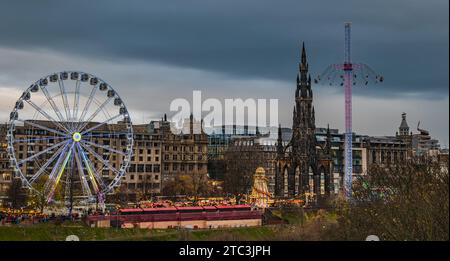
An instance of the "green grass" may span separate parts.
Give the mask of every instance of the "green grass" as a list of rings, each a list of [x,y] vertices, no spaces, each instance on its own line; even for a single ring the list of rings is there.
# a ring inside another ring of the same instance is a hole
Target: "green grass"
[[[147,240],[163,241],[184,240],[268,240],[276,233],[272,227],[252,227],[223,229],[191,230],[162,229],[158,230],[140,229],[95,228],[90,228],[78,223],[65,223],[60,225],[48,224],[39,224],[31,226],[22,226],[18,225],[6,227],[0,227],[0,241],[64,241],[68,235],[77,235],[82,241],[101,240],[124,240],[131,241],[136,240],[140,241]]]
[[[131,240],[135,237],[142,238],[154,236],[160,234],[164,234],[168,232],[167,230],[156,230],[134,229],[97,228],[93,228],[87,227],[80,223],[65,223],[60,225],[50,224],[38,224],[30,226],[25,226],[15,225],[8,227],[0,227],[0,240],[9,240],[13,241],[17,240],[36,241],[57,241],[64,240],[69,235],[77,235],[82,240],[124,240],[129,239]]]
[[[305,213],[303,213],[301,209],[297,208],[298,209],[282,210],[273,210],[272,213],[273,215],[278,217],[282,219],[288,223],[289,224],[303,224],[307,218],[309,216]]]
[[[134,228],[130,229],[106,228],[94,228],[88,227],[80,222],[65,222],[59,225],[49,223],[45,224],[25,225],[0,226],[0,241],[63,241],[69,235],[77,235],[82,241],[103,240],[144,241],[148,240],[161,241],[186,240],[201,240],[205,241],[222,240],[242,241],[265,240],[283,240],[283,236],[292,232],[294,227],[305,229],[316,221],[317,213],[308,213],[300,214],[303,212],[288,210],[290,211],[273,211],[273,214],[287,221],[289,225],[280,225],[256,227],[227,228],[219,229],[189,230],[183,229],[179,230],[175,229],[159,229],[155,230]],[[335,214],[331,213],[322,213],[321,216],[328,222],[335,222],[336,218]]]

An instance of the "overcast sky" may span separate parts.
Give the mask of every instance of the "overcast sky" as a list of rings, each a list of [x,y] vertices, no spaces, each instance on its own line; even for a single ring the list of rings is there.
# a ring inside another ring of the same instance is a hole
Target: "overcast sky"
[[[105,80],[117,90],[131,111],[133,122],[140,123],[158,118],[169,109],[170,100],[181,97],[191,99],[193,90],[202,90],[203,97],[226,98],[276,98],[280,99],[279,118],[284,126],[291,127],[293,102],[301,42],[305,41],[312,77],[321,73],[328,64],[343,62],[343,22],[352,21],[353,61],[368,64],[385,78],[384,84],[354,88],[353,123],[355,132],[372,135],[394,135],[401,121],[401,113],[406,111],[409,125],[414,131],[419,120],[421,127],[430,130],[432,135],[440,140],[443,146],[448,147],[449,125],[449,61],[449,2],[445,0],[321,1],[206,0],[120,1],[13,1],[0,0],[0,120],[5,121],[19,94],[33,82],[50,73],[66,70],[77,70],[89,72]],[[316,110],[316,125],[343,129],[343,89],[336,87],[314,85],[314,103]]]

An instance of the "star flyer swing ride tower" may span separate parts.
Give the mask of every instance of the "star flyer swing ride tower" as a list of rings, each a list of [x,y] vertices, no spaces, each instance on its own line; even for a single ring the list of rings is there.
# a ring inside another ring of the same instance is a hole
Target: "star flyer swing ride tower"
[[[367,85],[370,83],[375,83],[383,82],[383,76],[375,73],[368,65],[361,63],[352,63],[351,58],[351,23],[347,22],[345,25],[345,49],[344,64],[332,64],[327,67],[324,72],[315,79],[315,83],[320,83],[327,84],[331,86],[335,85],[344,86],[345,104],[345,125],[344,158],[345,156],[344,165],[345,169],[344,174],[344,189],[345,195],[349,200],[352,195],[352,175],[353,171],[352,148],[352,85],[362,84]]]

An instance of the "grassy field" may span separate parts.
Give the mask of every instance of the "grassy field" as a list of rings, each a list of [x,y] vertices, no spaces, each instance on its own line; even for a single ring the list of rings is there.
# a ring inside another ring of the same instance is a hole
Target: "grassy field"
[[[252,240],[315,240],[320,234],[323,229],[334,223],[335,217],[328,213],[306,213],[295,211],[280,212],[273,213],[288,222],[289,224],[268,226],[240,228],[197,230],[191,230],[163,229],[159,230],[137,229],[97,228],[91,228],[86,226],[80,222],[65,222],[61,224],[38,224],[30,226],[15,225],[7,227],[0,226],[0,241],[12,241],[16,240],[37,241],[59,241],[64,240],[69,235],[77,235],[82,241],[123,240],[154,240],[158,241],[175,240],[239,240],[243,241]]]
[[[100,228],[93,228],[87,227],[79,223],[66,223],[61,225],[47,224],[39,224],[31,226],[23,226],[17,225],[6,227],[0,227],[0,241],[59,241],[64,240],[69,235],[77,235],[83,241],[100,240],[224,240],[228,239],[259,240],[268,240],[273,235],[274,231],[272,227],[263,227],[241,228],[213,230],[186,230],[166,229],[162,230],[134,229]]]

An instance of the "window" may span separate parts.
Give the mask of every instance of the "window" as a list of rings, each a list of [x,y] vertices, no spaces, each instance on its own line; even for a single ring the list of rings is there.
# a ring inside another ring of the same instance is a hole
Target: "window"
[[[169,171],[169,164],[165,163],[164,165],[164,169],[165,171]]]
[[[155,175],[154,178],[155,180],[159,180],[159,175]]]
[[[137,167],[137,172],[141,173],[144,172],[144,164],[138,164]]]
[[[145,167],[145,171],[148,172],[152,172],[152,164],[146,164]]]
[[[136,172],[136,164],[131,164],[129,168],[129,172]]]
[[[153,167],[153,172],[160,172],[160,165],[158,164],[154,164]]]
[[[173,160],[177,160],[177,155],[173,155]]]
[[[134,180],[134,175],[130,175],[130,180]]]

